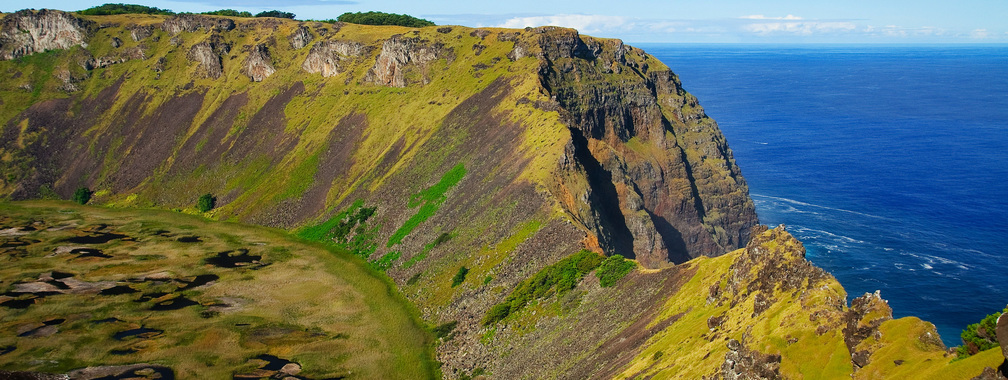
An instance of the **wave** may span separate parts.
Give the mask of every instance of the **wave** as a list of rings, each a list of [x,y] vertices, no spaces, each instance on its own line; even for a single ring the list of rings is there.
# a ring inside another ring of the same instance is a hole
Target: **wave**
[[[861,212],[826,206],[809,203],[787,198],[751,193],[750,196],[775,200],[801,206],[818,208],[833,211],[835,211],[853,214],[881,220],[888,220],[892,221],[893,219],[881,216],[869,214]]]

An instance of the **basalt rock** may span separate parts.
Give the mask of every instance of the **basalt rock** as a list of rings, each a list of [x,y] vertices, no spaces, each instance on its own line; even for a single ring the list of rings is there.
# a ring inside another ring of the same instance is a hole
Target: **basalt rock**
[[[865,293],[863,296],[853,299],[845,317],[845,326],[843,330],[844,340],[852,357],[855,371],[868,365],[870,361],[870,356],[877,347],[860,344],[870,337],[874,337],[876,342],[881,339],[881,333],[878,327],[885,321],[892,320],[892,310],[888,305],[887,301],[881,298],[880,294],[877,290],[875,293]]]
[[[218,32],[229,31],[235,29],[236,25],[234,21],[230,19],[221,17],[212,17],[203,15],[189,14],[181,14],[172,17],[164,21],[161,26],[161,29],[174,36],[182,32],[194,32],[201,29],[207,32]]]
[[[75,46],[87,46],[86,41],[96,27],[94,22],[81,19],[67,12],[45,9],[37,11],[31,10],[22,10],[5,16],[0,22],[0,59],[8,60],[48,50],[65,49]]]
[[[293,49],[300,49],[308,45],[314,38],[309,29],[305,26],[301,25],[288,37],[290,45]]]
[[[217,79],[222,75],[223,71],[222,55],[227,54],[230,50],[230,45],[226,43],[218,36],[214,35],[207,41],[201,42],[196,44],[191,47],[187,56],[189,60],[197,62],[200,68],[200,72],[203,77]]]
[[[352,63],[359,57],[367,53],[369,48],[358,42],[331,40],[321,41],[313,45],[307,57],[302,65],[302,69],[310,73],[319,73],[325,77],[329,77],[337,75],[344,71],[348,65]]]
[[[538,44],[541,82],[560,108],[562,117],[576,135],[560,164],[560,171],[584,171],[590,189],[580,190],[583,186],[567,182],[559,192],[577,188],[583,193],[574,195],[582,204],[566,203],[567,209],[595,235],[602,250],[634,257],[647,267],[656,267],[668,262],[682,262],[701,255],[717,256],[748,242],[749,228],[757,223],[754,207],[748,196],[747,186],[720,131],[696,104],[696,100],[682,89],[677,77],[670,71],[647,71],[647,54],[631,49],[618,40],[600,42],[590,38],[588,44],[574,30],[544,27],[531,30]],[[663,154],[651,156],[637,154],[625,144],[632,139]],[[516,42],[512,60],[524,55]],[[577,181],[582,175],[574,173],[564,181]],[[621,80],[603,79],[618,74]],[[626,59],[631,51],[639,59]],[[581,166],[571,166],[569,162],[579,162]]]
[[[410,82],[407,73],[413,71],[419,71],[422,77],[420,81],[425,83],[430,79],[423,75],[422,70],[427,64],[440,58],[444,52],[443,44],[437,43],[431,44],[418,38],[407,38],[397,34],[384,42],[374,65],[367,73],[364,81],[392,87],[404,87]]]
[[[259,44],[254,47],[246,59],[243,68],[243,72],[251,79],[256,82],[260,82],[271,75],[275,72],[269,53],[268,49],[264,44]]]
[[[742,342],[732,339],[726,343],[729,350],[721,367],[720,376],[726,380],[736,380],[781,379],[780,368],[781,356],[773,354],[764,354],[749,348]]]

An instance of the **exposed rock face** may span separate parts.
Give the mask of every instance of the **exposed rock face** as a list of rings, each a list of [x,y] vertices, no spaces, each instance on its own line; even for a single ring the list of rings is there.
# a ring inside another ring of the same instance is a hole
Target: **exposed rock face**
[[[725,360],[722,365],[720,374],[724,380],[736,380],[781,379],[780,370],[781,359],[780,355],[770,354],[764,354],[750,349],[743,343],[734,339],[730,339],[727,344],[729,351],[725,356]]]
[[[181,14],[172,17],[164,21],[161,27],[162,29],[172,35],[176,35],[184,31],[193,32],[202,29],[208,32],[216,32],[229,31],[235,28],[235,22],[231,19],[220,17],[211,17],[203,15],[189,14]]]
[[[230,45],[226,44],[218,36],[214,35],[209,41],[200,42],[191,47],[187,56],[189,60],[197,62],[200,67],[200,71],[204,78],[210,78],[217,79],[222,75],[223,71],[222,55],[227,54],[230,50]]]
[[[76,17],[68,13],[55,10],[43,9],[39,11],[29,10],[22,10],[5,16],[0,22],[0,59],[8,60],[46,50],[65,49],[75,46],[86,46],[86,40],[94,27],[94,23]]]
[[[369,71],[365,78],[367,82],[394,87],[405,87],[407,83],[407,72],[413,69],[420,68],[441,57],[444,47],[439,43],[429,45],[418,38],[407,38],[397,35],[385,41],[373,67]],[[421,79],[425,83],[430,80],[425,77]]]
[[[647,56],[639,62],[625,58],[630,48],[616,40],[586,43],[574,30],[545,27],[533,30],[539,37],[542,83],[558,104],[575,137],[566,157],[560,163],[561,171],[585,171],[590,189],[583,190],[575,183],[580,175],[571,175],[559,192],[575,190],[581,194],[570,194],[584,203],[571,202],[564,204],[597,238],[602,250],[633,256],[646,266],[655,267],[667,262],[682,262],[701,255],[717,256],[748,242],[749,228],[757,223],[754,207],[748,196],[747,186],[717,125],[705,115],[694,98],[683,90],[676,76],[670,70],[648,71]],[[627,147],[631,139],[664,154],[648,157]],[[619,70],[632,70],[617,80],[603,79]],[[517,43],[512,60],[525,54]]]
[[[149,37],[153,34],[154,26],[152,25],[146,25],[142,26],[140,25],[136,25],[129,28],[131,38],[135,41],[140,41],[145,39]]]
[[[325,77],[331,77],[339,74],[345,70],[344,66],[349,64],[367,52],[367,47],[357,42],[328,40],[330,41],[320,41],[313,46],[302,66],[304,70],[310,73],[319,73]]]
[[[865,346],[860,343],[873,336],[877,342],[881,337],[881,332],[877,329],[884,322],[892,319],[892,310],[886,301],[880,297],[880,293],[876,291],[875,293],[867,293],[851,301],[851,305],[845,317],[844,339],[849,351],[852,355],[852,361],[855,371],[868,365],[870,361],[870,357],[875,347]]]
[[[309,29],[305,26],[301,25],[288,37],[290,45],[293,49],[300,49],[308,45],[314,38]]]
[[[275,71],[266,45],[260,44],[255,46],[249,54],[245,61],[243,68],[244,73],[251,79],[256,82],[260,82],[274,73]]]

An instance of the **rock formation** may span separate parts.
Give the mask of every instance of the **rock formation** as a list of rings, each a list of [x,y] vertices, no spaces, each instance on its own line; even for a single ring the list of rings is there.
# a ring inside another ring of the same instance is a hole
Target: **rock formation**
[[[307,57],[302,65],[302,69],[310,73],[319,73],[324,77],[331,77],[339,74],[345,70],[345,66],[349,65],[357,58],[364,54],[369,50],[365,46],[357,42],[349,41],[328,40],[320,41],[313,45]]]
[[[272,75],[275,71],[266,45],[260,44],[255,46],[249,54],[245,61],[243,68],[244,73],[251,79],[256,82],[260,82]]]
[[[75,46],[87,46],[86,41],[95,26],[93,22],[84,20],[62,11],[43,9],[39,11],[29,10],[22,10],[4,17],[0,26],[0,59],[8,60],[48,50],[65,49]]]
[[[290,45],[293,49],[300,49],[308,45],[314,38],[309,29],[305,26],[301,25],[288,37]]]
[[[372,68],[368,72],[364,81],[394,87],[404,87],[408,84],[407,72],[411,70],[421,70],[429,63],[440,58],[443,53],[443,45],[439,43],[430,44],[418,38],[408,38],[397,35],[390,38],[384,42]],[[420,80],[424,83],[428,82],[430,78],[424,77]]]

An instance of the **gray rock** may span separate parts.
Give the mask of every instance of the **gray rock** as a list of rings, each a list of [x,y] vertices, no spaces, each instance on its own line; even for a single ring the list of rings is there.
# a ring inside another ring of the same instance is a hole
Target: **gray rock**
[[[254,47],[245,61],[243,68],[244,73],[251,79],[256,82],[260,82],[271,75],[275,72],[270,55],[266,46],[262,44],[259,44]]]
[[[0,22],[0,60],[8,60],[48,50],[58,50],[65,49],[75,46],[87,46],[86,41],[94,28],[94,23],[89,21],[78,18],[71,14],[61,11],[44,9],[37,11],[25,9],[5,16]]]

